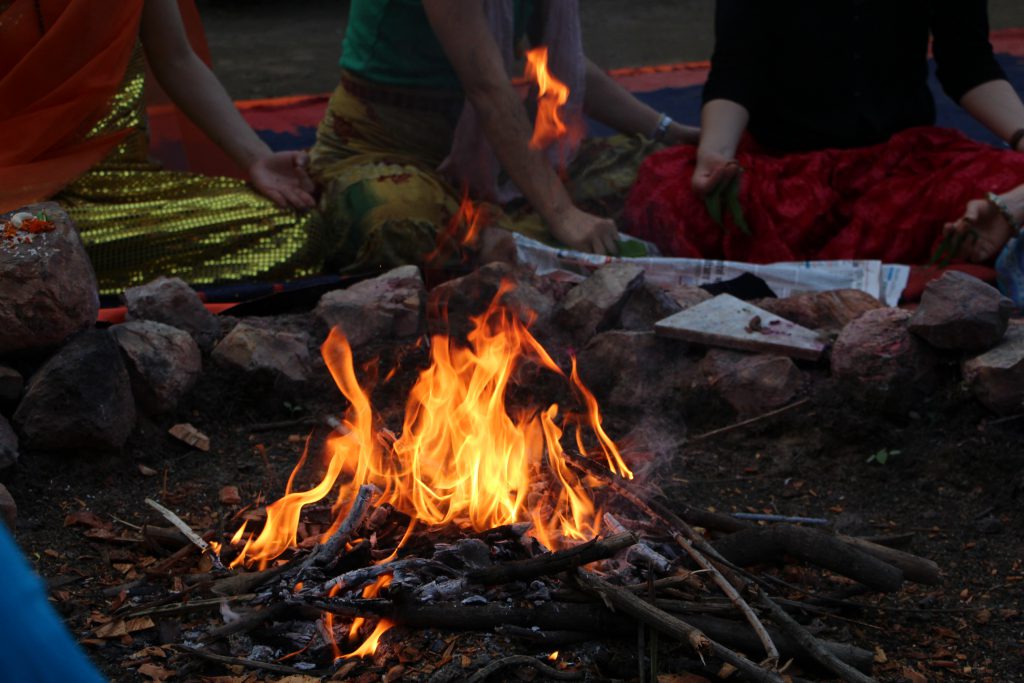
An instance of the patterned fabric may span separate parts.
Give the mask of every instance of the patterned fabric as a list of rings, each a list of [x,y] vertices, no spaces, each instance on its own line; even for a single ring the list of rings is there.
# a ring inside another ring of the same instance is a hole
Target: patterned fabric
[[[96,270],[101,293],[113,293],[161,275],[177,276],[194,285],[251,279],[288,279],[320,273],[334,241],[319,216],[280,209],[241,180],[162,170],[148,160],[143,101],[144,63],[141,49],[137,46],[122,86],[111,102],[106,116],[90,130],[88,137],[102,136],[114,131],[131,131],[127,138],[99,164],[77,179],[54,198],[63,205],[76,224]]]
[[[439,239],[458,212],[462,194],[435,170],[450,150],[461,99],[453,102],[450,112],[424,111],[385,104],[352,95],[344,86],[348,74],[332,96],[311,154],[311,172],[324,189],[321,206],[326,222],[339,232],[339,246],[330,265],[347,272],[361,272],[411,263],[424,263],[429,254],[438,259],[429,265],[440,266],[461,262],[466,255],[455,250],[435,255]],[[617,136],[586,141],[566,173],[565,184],[579,207],[613,217],[619,213],[642,160],[656,145],[640,136]],[[500,207],[489,203],[476,203],[486,213],[489,224],[551,242],[543,222],[524,200]]]
[[[736,158],[744,169],[739,199],[753,235],[744,235],[729,217],[724,229],[714,223],[704,203],[689,187],[695,164],[695,150],[691,147],[675,147],[651,156],[642,167],[627,206],[625,228],[638,237],[654,242],[665,255],[698,258],[719,258],[760,263],[812,259],[870,258],[892,263],[925,264],[940,245],[942,225],[961,216],[969,200],[984,196],[987,191],[1004,192],[1024,182],[1024,154],[1010,152],[972,141],[958,131],[924,126],[901,132],[882,145],[845,150],[835,149],[779,156],[764,153],[748,143],[742,146]]]

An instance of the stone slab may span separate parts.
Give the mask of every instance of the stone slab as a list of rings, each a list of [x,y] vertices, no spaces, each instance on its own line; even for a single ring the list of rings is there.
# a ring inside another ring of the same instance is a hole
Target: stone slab
[[[727,294],[723,294],[661,320],[655,326],[656,333],[662,336],[708,346],[762,353],[773,353],[806,360],[816,360],[820,358],[825,348],[817,333]]]

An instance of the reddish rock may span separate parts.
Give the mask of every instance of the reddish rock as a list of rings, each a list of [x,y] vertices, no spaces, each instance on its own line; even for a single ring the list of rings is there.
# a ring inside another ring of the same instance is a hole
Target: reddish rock
[[[667,295],[673,299],[680,308],[681,311],[690,308],[713,298],[713,295],[707,291],[699,287],[678,284],[663,288]]]
[[[229,485],[221,488],[219,492],[219,500],[222,504],[231,506],[241,504],[242,500],[237,486]]]
[[[153,321],[169,325],[188,332],[203,350],[210,350],[220,336],[221,327],[216,317],[204,305],[196,292],[179,278],[160,277],[147,284],[129,289],[123,293],[127,309],[126,320],[131,321]]]
[[[756,416],[782,407],[792,402],[804,390],[804,375],[790,358],[783,356],[759,354],[755,355],[712,348],[700,363],[700,369],[709,387],[742,417]]]
[[[358,283],[343,290],[338,290],[324,294],[315,310],[315,315],[329,328],[338,328],[345,336],[351,346],[357,348],[373,340],[382,341],[416,336],[423,331],[423,324],[426,290],[419,269],[415,266],[403,266],[375,278]]]
[[[107,451],[121,449],[134,427],[136,414],[129,377],[116,342],[107,330],[90,330],[77,336],[44,364],[31,378],[24,396],[13,416],[14,424],[22,436],[23,450],[77,451],[88,450]]]
[[[964,378],[977,399],[990,410],[1000,414],[1016,414],[1024,410],[1024,323],[1014,323],[1009,326],[1002,342],[994,348],[964,362],[962,367]]]
[[[234,369],[258,381],[267,381],[272,384],[296,385],[309,381],[311,374],[311,361],[308,347],[309,335],[269,329],[248,321],[243,321],[236,325],[228,335],[218,343],[211,357],[222,366]]]
[[[674,404],[677,393],[690,386],[694,378],[695,363],[686,356],[684,344],[660,338],[653,333],[613,330],[595,336],[578,355],[578,366],[581,379],[595,394],[603,407],[645,412],[657,411],[660,406]]]
[[[20,236],[16,239],[0,239],[0,281],[3,285],[0,300],[0,355],[35,348],[56,346],[77,332],[95,324],[99,305],[95,273],[72,221],[56,203],[33,204],[20,210],[35,214],[45,213],[45,217],[56,225],[53,231]],[[3,214],[0,218],[1,223],[12,214]]]
[[[910,331],[924,339],[933,347],[946,350],[983,351],[991,348],[999,343],[1006,331],[1013,304],[995,288],[970,275],[956,271],[949,271],[926,286],[919,305],[910,321]]]
[[[471,318],[485,312],[503,285],[507,288],[501,299],[503,305],[519,320],[534,330],[548,328],[555,304],[545,282],[539,279],[531,269],[499,262],[488,264],[461,278],[451,280],[436,287],[430,291],[427,308],[429,333],[434,334],[451,334],[458,339],[464,337],[472,327]]]
[[[821,332],[837,334],[848,324],[868,311],[886,307],[882,302],[868,294],[859,290],[849,289],[800,294],[778,299],[763,299],[756,302],[759,307],[802,326]]]
[[[644,272],[642,267],[624,261],[611,263],[599,269],[586,280],[570,290],[560,303],[556,312],[556,320],[572,333],[577,342],[582,343],[593,337],[596,333],[608,328],[616,321],[629,296],[644,284]]]
[[[936,355],[927,345],[909,332],[908,325],[911,313],[902,309],[882,308],[866,312],[843,329],[833,347],[831,365],[833,376],[839,387],[845,394],[863,404],[888,412],[903,412],[912,408],[938,385],[938,364]]]
[[[187,332],[171,326],[151,321],[123,323],[111,329],[124,357],[131,381],[133,394],[137,403],[147,413],[152,415],[173,411],[181,400],[195,384],[202,372],[202,358],[198,345]]]
[[[0,516],[7,525],[9,530],[13,531],[15,526],[17,515],[17,506],[15,501],[6,487],[0,483]]]

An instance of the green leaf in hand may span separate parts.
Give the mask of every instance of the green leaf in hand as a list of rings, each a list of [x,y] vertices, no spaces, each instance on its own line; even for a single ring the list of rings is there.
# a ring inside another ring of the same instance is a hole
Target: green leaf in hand
[[[648,251],[646,245],[636,240],[623,239],[618,244],[619,251],[618,256],[626,258],[641,258],[648,255]]]

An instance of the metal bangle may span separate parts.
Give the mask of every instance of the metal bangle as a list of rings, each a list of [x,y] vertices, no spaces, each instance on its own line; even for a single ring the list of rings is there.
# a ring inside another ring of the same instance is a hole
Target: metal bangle
[[[674,121],[671,117],[664,113],[661,113],[659,121],[654,131],[650,136],[651,139],[656,142],[660,142],[664,140],[669,128]]]
[[[1018,222],[1015,218],[1006,201],[1000,196],[993,192],[988,192],[987,197],[988,201],[993,204],[1006,220],[1011,229],[1015,232],[1019,232],[1024,225],[1024,222]]]

